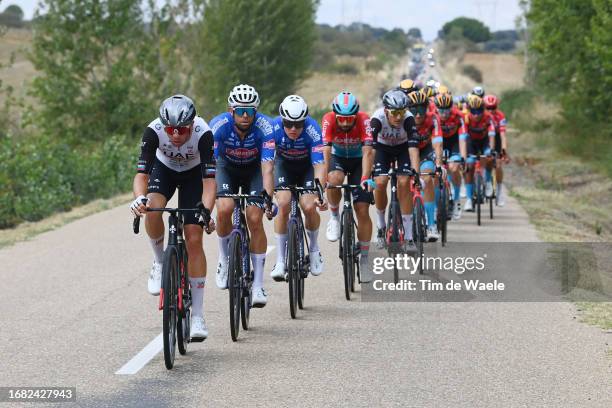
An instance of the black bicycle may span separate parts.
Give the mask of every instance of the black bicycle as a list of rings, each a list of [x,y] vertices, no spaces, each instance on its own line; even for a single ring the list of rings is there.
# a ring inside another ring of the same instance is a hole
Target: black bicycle
[[[289,293],[290,314],[292,318],[296,318],[298,308],[303,310],[305,291],[305,279],[308,275],[310,271],[310,253],[306,254],[305,247],[309,248],[308,241],[299,205],[299,200],[301,195],[307,193],[317,193],[319,201],[323,201],[323,190],[321,185],[319,179],[315,179],[315,188],[293,186],[279,187],[275,188],[275,191],[291,191],[290,214],[287,226],[287,238],[285,272],[285,279],[288,283]]]
[[[174,364],[176,343],[181,355],[186,354],[187,344],[192,341],[201,341],[205,339],[190,339],[190,323],[192,299],[188,271],[188,260],[183,233],[184,219],[184,214],[196,212],[200,214],[205,226],[209,225],[210,219],[210,211],[202,206],[197,208],[188,209],[180,208],[147,208],[147,212],[168,212],[168,244],[163,255],[161,288],[159,298],[159,310],[163,310],[163,339],[164,361],[167,369],[172,369]],[[136,217],[133,223],[133,230],[135,234],[139,234],[140,218]]]
[[[341,232],[339,248],[339,256],[342,262],[343,269],[345,296],[347,300],[351,300],[350,293],[355,291],[355,279],[360,284],[360,269],[359,262],[360,248],[356,240],[355,230],[357,227],[354,217],[352,202],[352,193],[354,189],[362,187],[359,185],[343,184],[338,186],[328,185],[326,189],[341,189],[343,192],[343,209],[341,217]]]
[[[261,195],[241,194],[217,194],[217,198],[233,198],[235,203],[232,218],[233,229],[230,235],[229,244],[228,281],[230,328],[232,341],[237,341],[241,323],[244,330],[248,330],[251,306],[251,294],[253,279],[253,272],[251,268],[250,251],[250,236],[246,222],[245,211],[248,199],[264,199],[265,206],[271,206],[272,199],[264,190]]]
[[[481,226],[481,207],[485,202],[486,199],[489,203],[490,218],[493,219],[493,203],[496,199],[495,192],[489,197],[486,196],[485,191],[485,168],[480,164],[481,154],[471,155],[471,157],[475,159],[474,184],[474,190],[472,199],[475,206],[476,206],[477,220],[477,225]],[[495,159],[493,156],[493,167],[495,167]]]

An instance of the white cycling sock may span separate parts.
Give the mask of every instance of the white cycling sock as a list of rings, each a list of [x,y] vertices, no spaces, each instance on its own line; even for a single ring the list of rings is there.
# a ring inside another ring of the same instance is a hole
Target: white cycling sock
[[[338,220],[339,214],[339,207],[332,207],[331,205],[329,206],[331,217],[334,218],[336,220]]]
[[[265,260],[266,254],[264,253],[259,254],[251,253],[251,261],[254,273],[254,278],[252,286],[254,289],[263,287],[263,279]]]
[[[497,193],[498,197],[501,196],[502,192],[502,183],[497,183]]]
[[[231,234],[229,234],[223,237],[219,236],[218,238],[219,250],[219,259],[224,265],[227,263],[228,255],[229,240]]]
[[[407,240],[411,240],[413,239],[412,230],[412,221],[413,217],[411,213],[407,215],[402,215],[402,220],[404,228],[405,239]]]
[[[192,316],[203,317],[203,309],[204,291],[206,279],[207,278],[203,277],[196,278],[188,277],[191,285],[192,303]]]
[[[376,209],[377,215],[377,227],[378,229],[382,229],[386,227],[385,215],[385,211],[384,209],[382,210]]]
[[[319,251],[318,240],[318,229],[314,230],[306,230],[310,243],[309,248],[310,252],[312,252]]]
[[[287,234],[276,234],[277,246],[277,264],[280,263],[284,263],[285,261],[285,256],[287,240]]]
[[[164,245],[164,234],[160,237],[155,239],[150,239],[150,243],[152,247],[154,255],[154,260],[158,263],[162,263],[163,259]]]

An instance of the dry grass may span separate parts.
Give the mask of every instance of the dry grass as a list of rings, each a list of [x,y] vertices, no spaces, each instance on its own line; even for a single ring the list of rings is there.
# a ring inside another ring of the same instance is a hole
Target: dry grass
[[[20,97],[25,95],[26,84],[33,78],[36,72],[33,66],[26,58],[26,52],[31,48],[32,34],[31,30],[21,29],[9,29],[4,36],[0,36],[0,64],[6,64],[10,61],[11,55],[15,54],[15,59],[12,65],[6,68],[0,70],[0,78],[4,85],[12,86],[15,96]],[[3,97],[0,93],[0,104],[4,101]]]

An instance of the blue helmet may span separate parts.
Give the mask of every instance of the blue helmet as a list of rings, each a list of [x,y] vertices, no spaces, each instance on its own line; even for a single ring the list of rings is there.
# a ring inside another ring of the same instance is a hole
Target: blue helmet
[[[347,91],[343,91],[338,94],[334,99],[332,103],[332,108],[335,113],[339,115],[345,116],[354,115],[359,111],[359,104],[356,97],[351,93]]]

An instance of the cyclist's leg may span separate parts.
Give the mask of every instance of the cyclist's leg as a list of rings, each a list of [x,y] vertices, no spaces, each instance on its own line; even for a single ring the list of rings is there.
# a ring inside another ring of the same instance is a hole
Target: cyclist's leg
[[[202,241],[203,231],[203,224],[200,220],[199,216],[196,212],[184,213],[184,229],[188,259],[188,266],[189,276],[195,278],[206,278],[206,261],[203,249]],[[202,200],[202,196],[203,188],[200,168],[196,167],[182,175],[179,186],[179,197],[178,202],[180,208],[195,208],[196,204]]]
[[[345,176],[345,171],[342,158],[337,157],[332,154],[331,157],[331,162],[329,163],[328,182],[331,185],[339,185],[343,183]],[[327,197],[332,218],[338,220],[339,214],[339,208],[342,192],[340,189],[329,189],[327,192]]]
[[[318,234],[320,223],[320,216],[317,210],[315,194],[303,194],[300,198],[300,203],[304,216],[305,221],[304,225],[309,239],[309,252],[319,252],[318,239]],[[309,165],[307,169],[299,172],[301,176],[298,184],[308,188],[312,188],[315,186],[314,181],[314,169],[312,165]]]
[[[287,240],[287,224],[290,211],[291,191],[276,191],[275,196],[278,207],[278,213],[274,220],[274,229],[276,237],[277,247],[277,259],[276,263],[284,265]],[[281,159],[277,158],[274,171],[275,181],[275,188],[281,187],[285,187],[294,183],[291,173],[287,171],[288,163]]]
[[[218,237],[219,249],[219,262],[222,268],[227,267],[230,234],[232,229],[232,213],[234,209],[234,200],[230,198],[219,198],[216,203],[217,211],[216,229]],[[217,187],[217,194],[234,194],[238,192],[239,184],[239,176],[237,171],[230,165],[221,159],[217,161],[215,178]]]
[[[265,262],[267,246],[267,238],[263,226],[263,217],[264,209],[263,199],[249,199],[247,203],[246,216],[247,223],[251,236],[250,248],[251,256],[251,261],[254,273],[253,290],[263,288],[263,274]],[[261,170],[258,166],[242,172],[242,180],[249,180],[246,184],[247,190],[253,195],[260,194],[263,189],[263,182]]]
[[[388,152],[389,147],[382,145],[378,145],[375,150],[374,169],[373,175],[376,183],[376,188],[374,192],[376,212],[377,212],[377,228],[380,230],[386,228],[386,220],[385,213],[388,201],[387,192],[387,188],[389,177],[387,176],[382,176],[379,174],[386,174],[389,172],[391,160],[393,159],[393,155]]]
[[[459,145],[459,138],[460,137],[456,136],[456,140],[451,143],[449,151],[450,153],[448,163],[449,161],[449,170],[451,182],[453,189],[452,195],[454,203],[459,203],[460,199],[461,175],[460,167],[461,157]]]
[[[148,184],[147,195],[148,201],[147,205],[152,208],[159,208],[164,207],[176,190],[176,182],[173,177],[172,170],[168,168],[160,162],[156,160],[150,175]],[[154,255],[154,261],[160,265],[162,262],[164,247],[164,235],[165,233],[164,224],[161,212],[148,212],[145,216],[145,227]]]
[[[473,193],[474,185],[474,173],[476,160],[475,156],[479,151],[478,145],[478,141],[468,139],[468,151],[467,168],[467,172],[465,176],[466,196],[466,202],[472,202]]]
[[[422,179],[424,183],[424,191],[423,195],[424,199],[424,205],[427,221],[428,227],[432,227],[436,225],[435,215],[436,203],[435,199],[434,186],[434,180],[432,176],[424,175]],[[429,159],[426,154],[420,165],[420,172],[431,172],[435,170],[434,162]]]
[[[503,160],[501,160],[502,147],[501,142],[501,135],[497,131],[495,142],[495,150],[497,154],[496,167],[495,171],[496,173],[497,193],[498,199],[503,198],[499,200],[503,205],[503,200],[504,194],[502,191],[503,185],[502,187],[503,179]]]
[[[409,155],[407,146],[399,151],[397,156],[398,166],[398,197],[404,230],[404,233],[407,240],[412,240],[412,213],[413,207],[412,194],[410,190],[410,180],[409,173],[412,166]]]

